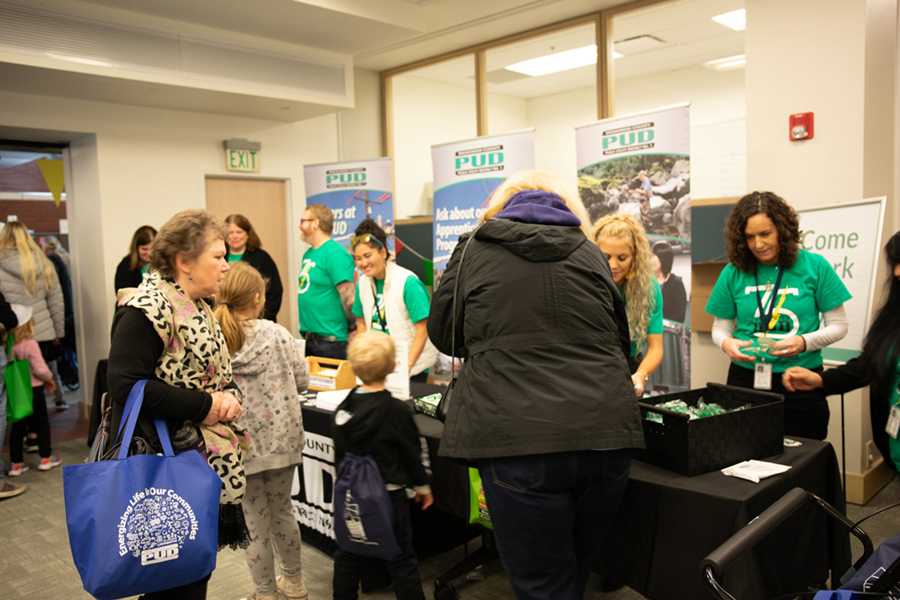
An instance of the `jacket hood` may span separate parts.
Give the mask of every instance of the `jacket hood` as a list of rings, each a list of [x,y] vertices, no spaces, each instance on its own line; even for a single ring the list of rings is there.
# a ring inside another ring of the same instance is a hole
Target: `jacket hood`
[[[497,244],[530,262],[554,262],[564,259],[584,243],[589,241],[578,225],[571,226],[551,225],[518,222],[500,218],[492,218],[475,230],[474,235],[480,241]],[[460,244],[467,240],[468,234],[460,237]]]
[[[557,194],[539,190],[523,190],[511,196],[507,201],[503,209],[495,217],[519,222],[550,225],[575,226],[580,226],[580,221]]]
[[[240,375],[259,375],[267,369],[268,365],[262,360],[257,360],[274,342],[272,337],[264,334],[260,327],[257,326],[258,320],[251,321],[252,329],[247,332],[247,337],[243,346],[237,353],[231,357],[232,369],[233,373]]]
[[[0,255],[0,267],[17,278],[22,280],[22,269],[20,259],[19,251],[14,248],[9,248]],[[34,251],[36,270],[36,280],[39,282],[43,280],[43,266],[40,260],[40,256]]]
[[[335,419],[341,428],[342,432],[353,443],[365,443],[365,440],[372,438],[377,430],[381,428],[389,410],[391,395],[387,391],[367,393],[359,393],[354,389],[337,409]],[[352,413],[350,419],[342,423],[340,413],[345,411]]]

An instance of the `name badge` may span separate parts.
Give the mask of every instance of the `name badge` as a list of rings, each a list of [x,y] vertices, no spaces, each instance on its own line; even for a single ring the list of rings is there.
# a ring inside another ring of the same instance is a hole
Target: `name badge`
[[[772,390],[772,363],[759,362],[755,364],[754,383],[754,388],[762,390]]]
[[[897,439],[898,435],[898,430],[900,430],[900,406],[896,405],[891,408],[891,409],[885,430],[892,438]]]

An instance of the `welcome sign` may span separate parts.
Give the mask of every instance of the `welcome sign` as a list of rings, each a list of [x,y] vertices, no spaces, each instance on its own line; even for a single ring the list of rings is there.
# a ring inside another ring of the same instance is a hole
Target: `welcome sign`
[[[432,147],[434,182],[434,242],[433,253],[435,270],[443,270],[458,241],[459,236],[473,229],[487,208],[493,191],[509,176],[521,170],[534,169],[534,129],[505,135],[484,137]]]
[[[331,209],[334,215],[333,239],[349,248],[350,240],[357,226],[367,218],[374,220],[384,229],[389,238],[393,238],[395,221],[392,182],[391,160],[389,157],[362,161],[308,165],[304,167],[304,174],[307,204],[322,204]]]

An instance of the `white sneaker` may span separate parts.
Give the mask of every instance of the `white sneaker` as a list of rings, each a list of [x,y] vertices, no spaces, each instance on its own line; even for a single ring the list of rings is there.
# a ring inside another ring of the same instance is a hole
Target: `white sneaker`
[[[281,576],[276,577],[277,588],[288,598],[295,599],[304,600],[308,598],[308,592],[301,574],[297,576],[288,578]]]

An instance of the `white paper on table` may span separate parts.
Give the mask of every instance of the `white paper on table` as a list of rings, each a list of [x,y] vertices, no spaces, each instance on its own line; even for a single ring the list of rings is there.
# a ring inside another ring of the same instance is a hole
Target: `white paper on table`
[[[394,371],[387,376],[386,384],[386,388],[394,397],[404,400],[410,398],[409,377],[408,352],[408,346],[406,342],[395,339],[396,353],[396,366]]]
[[[745,461],[721,470],[724,475],[741,478],[758,484],[761,479],[786,472],[792,467],[769,462],[754,460]]]
[[[317,376],[328,377],[337,377],[338,372],[337,369],[320,369],[316,374]]]
[[[316,407],[333,412],[348,395],[352,389],[346,389],[334,391],[318,391],[316,398]]]

